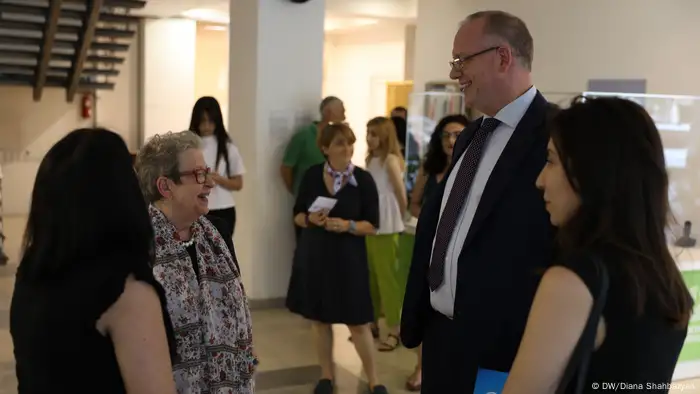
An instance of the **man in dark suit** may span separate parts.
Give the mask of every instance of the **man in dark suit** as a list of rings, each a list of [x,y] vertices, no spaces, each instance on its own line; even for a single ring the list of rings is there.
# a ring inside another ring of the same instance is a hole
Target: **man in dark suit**
[[[459,81],[465,96],[466,106],[486,114],[462,132],[455,145],[451,167],[433,198],[425,203],[418,222],[413,259],[404,302],[401,330],[402,342],[410,348],[423,344],[423,371],[422,394],[472,393],[479,368],[508,372],[515,357],[541,273],[550,265],[553,233],[541,194],[534,182],[545,163],[548,134],[545,127],[548,104],[532,83],[530,74],[533,55],[532,37],[523,21],[512,15],[498,11],[485,11],[470,15],[462,24],[454,40],[451,78]]]

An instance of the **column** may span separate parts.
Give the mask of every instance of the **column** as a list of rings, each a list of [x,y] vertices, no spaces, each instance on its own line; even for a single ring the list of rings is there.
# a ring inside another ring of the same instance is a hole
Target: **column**
[[[178,132],[188,128],[195,97],[195,75],[196,21],[185,19],[157,19],[145,21],[142,25],[143,32],[142,67],[143,88],[142,93],[142,136],[145,141],[157,134],[162,134],[169,131]]]
[[[424,92],[426,82],[443,81],[449,80],[449,67],[448,63],[451,59],[453,39],[461,21],[470,13],[476,11],[473,5],[476,1],[454,0],[442,0],[438,1],[418,0],[418,6],[415,39],[413,70],[414,87],[413,92]]]
[[[294,248],[292,213],[293,198],[284,188],[279,172],[283,151],[296,126],[317,116],[322,89],[325,0],[311,0],[303,4],[297,4],[287,0],[230,0],[229,130],[235,144],[239,147],[246,169],[243,190],[236,194],[237,222],[234,241],[248,296],[255,301],[281,301],[286,296]]]

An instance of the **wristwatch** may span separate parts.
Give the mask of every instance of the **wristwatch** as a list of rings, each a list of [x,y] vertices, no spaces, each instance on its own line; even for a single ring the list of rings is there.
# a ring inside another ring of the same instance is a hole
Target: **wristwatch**
[[[355,233],[356,229],[356,222],[352,220],[350,220],[349,223],[349,232],[354,233]]]

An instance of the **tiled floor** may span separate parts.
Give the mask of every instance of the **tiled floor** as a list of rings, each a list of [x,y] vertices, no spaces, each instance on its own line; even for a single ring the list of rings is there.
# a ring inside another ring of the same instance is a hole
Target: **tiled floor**
[[[261,361],[259,372],[257,376],[257,392],[261,394],[311,394],[313,386],[319,375],[308,323],[301,319],[282,310],[266,310],[253,312],[256,349]],[[16,383],[12,353],[12,345],[8,330],[8,312],[13,285],[14,266],[0,267],[0,394],[16,394]],[[335,340],[334,352],[337,363],[337,394],[363,394],[367,392],[366,384],[362,381],[361,364],[352,344],[347,340],[349,333],[345,327],[339,326],[334,328]],[[412,371],[415,361],[415,355],[407,349],[399,348],[394,352],[377,354],[377,360],[380,377],[392,394],[407,393],[403,389],[405,378]],[[23,225],[22,219],[5,219],[5,232],[8,237],[7,250],[12,260],[16,262]],[[685,390],[675,390],[670,393],[700,394],[700,379],[683,382]]]

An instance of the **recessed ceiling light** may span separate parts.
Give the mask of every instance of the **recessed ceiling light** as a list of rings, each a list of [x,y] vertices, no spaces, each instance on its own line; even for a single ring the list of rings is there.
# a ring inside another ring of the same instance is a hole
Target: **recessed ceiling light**
[[[184,17],[201,21],[215,22],[216,23],[227,24],[230,22],[229,15],[223,12],[211,9],[192,9],[184,12],[182,14]]]
[[[215,31],[226,31],[227,29],[227,27],[222,25],[206,25],[204,28],[204,30]]]
[[[374,25],[380,22],[376,19],[368,18],[358,18],[326,17],[324,25],[324,30],[327,31],[343,30],[356,28],[364,26]]]

